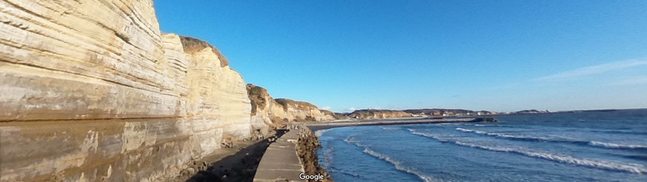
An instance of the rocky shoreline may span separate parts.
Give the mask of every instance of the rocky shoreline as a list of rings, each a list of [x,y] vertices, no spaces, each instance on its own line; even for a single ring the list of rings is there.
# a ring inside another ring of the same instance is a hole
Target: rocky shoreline
[[[319,163],[318,156],[316,152],[321,146],[317,137],[313,131],[303,125],[297,125],[299,131],[299,135],[297,149],[297,153],[302,163],[306,175],[307,174],[318,174],[323,175],[324,179],[318,181],[327,181],[331,182],[333,181],[329,174],[323,168]],[[316,181],[314,180],[307,180],[310,181]]]

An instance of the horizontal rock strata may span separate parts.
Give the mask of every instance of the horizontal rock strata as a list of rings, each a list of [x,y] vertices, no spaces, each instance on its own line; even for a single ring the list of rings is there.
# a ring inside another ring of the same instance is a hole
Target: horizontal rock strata
[[[364,120],[371,119],[379,119],[394,118],[413,117],[413,114],[398,110],[376,110],[370,109],[368,110],[357,110],[351,113],[347,114],[346,115],[346,116],[354,119],[360,119]]]
[[[252,122],[254,127],[265,127],[269,126],[276,127],[281,127],[286,125],[291,122],[308,121],[327,121],[336,119],[334,113],[325,110],[321,110],[316,106],[306,102],[296,101],[288,99],[273,99],[265,89],[259,86],[248,84],[247,89],[248,94],[251,101],[252,109]]]
[[[85,181],[156,181],[174,176],[194,160],[211,154],[220,147],[224,137],[242,139],[251,137],[250,113],[251,109],[243,77],[228,67],[228,62],[216,48],[203,41],[171,34],[161,35],[151,1],[88,0],[80,1],[38,1],[4,0],[0,3],[0,94],[0,161],[0,181],[33,181],[56,180]]]
[[[216,47],[198,39],[160,32],[152,0],[131,1],[111,0],[45,1],[0,0],[0,178],[0,181],[158,181],[172,178],[199,159],[212,154],[225,144],[254,137],[259,134],[267,134],[270,127],[281,127],[276,123],[308,120],[319,121],[333,119],[331,113],[322,111],[312,104],[287,100],[275,100],[267,95],[252,98],[241,75],[229,67],[229,62]]]

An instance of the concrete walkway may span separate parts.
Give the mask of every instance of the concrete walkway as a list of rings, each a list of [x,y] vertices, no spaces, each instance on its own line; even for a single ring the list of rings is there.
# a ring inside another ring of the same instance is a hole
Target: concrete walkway
[[[298,142],[298,130],[290,130],[290,131],[282,136],[269,146],[266,151],[261,160],[254,178],[254,182],[296,181],[302,182],[303,180],[299,179],[299,174],[303,172],[303,168],[298,156],[297,155],[296,146]]]

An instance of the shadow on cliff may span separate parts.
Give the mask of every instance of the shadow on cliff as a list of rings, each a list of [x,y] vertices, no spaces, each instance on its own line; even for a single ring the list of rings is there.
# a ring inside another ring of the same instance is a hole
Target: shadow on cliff
[[[187,180],[185,181],[188,182],[252,182],[261,159],[269,144],[273,142],[287,132],[287,130],[277,130],[275,135],[243,148],[234,154],[230,155],[210,164],[206,170],[200,171]]]

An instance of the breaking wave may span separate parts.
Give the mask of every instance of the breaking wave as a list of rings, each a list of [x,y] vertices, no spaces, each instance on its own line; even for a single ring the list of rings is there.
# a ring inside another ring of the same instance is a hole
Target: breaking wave
[[[456,128],[456,130],[464,132],[474,133],[484,135],[499,137],[504,138],[534,141],[554,141],[558,142],[561,141],[567,141],[565,140],[557,140],[552,138],[546,137],[539,137],[520,135],[515,135],[500,133],[485,132],[485,131],[474,130],[462,128]]]
[[[315,135],[318,137],[322,136],[324,133],[332,129],[323,129],[321,130],[317,130],[315,131]]]
[[[393,159],[392,158],[388,156],[374,151],[369,149],[370,148],[364,148],[363,152],[377,158],[390,163],[395,166],[396,169],[416,176],[422,180],[426,182],[429,182],[440,181],[430,176],[422,173],[415,169],[405,166],[403,166],[401,162]]]
[[[586,159],[578,158],[566,155],[560,155],[543,152],[528,151],[521,149],[510,148],[500,147],[495,147],[479,145],[467,143],[457,141],[453,143],[455,143],[458,145],[487,150],[494,151],[504,152],[515,153],[537,158],[564,163],[572,164],[589,167],[608,170],[627,172],[641,174],[647,173],[647,169],[644,165],[636,164],[625,164],[609,161],[590,159]]]
[[[440,181],[435,179],[432,176],[426,175],[414,169],[412,169],[408,167],[402,166],[401,162],[395,160],[386,155],[376,152],[368,148],[370,147],[366,145],[364,145],[355,140],[355,136],[359,134],[360,133],[356,133],[356,134],[351,135],[345,139],[344,140],[346,143],[357,146],[361,148],[365,148],[363,152],[372,156],[390,163],[395,166],[396,169],[407,173],[415,175],[425,182]]]
[[[384,126],[380,126],[381,129],[386,130],[398,130],[401,128],[397,127],[392,127]]]
[[[564,138],[544,137],[540,137],[521,135],[516,135],[500,133],[488,132],[484,131],[467,129],[458,127],[456,130],[464,132],[473,133],[484,135],[516,140],[530,141],[541,142],[550,142],[571,143],[581,145],[585,145],[597,147],[601,148],[618,149],[634,149],[647,150],[647,146],[643,145],[627,144],[622,144],[605,142],[595,141],[588,141],[568,139]]]
[[[605,142],[596,141],[592,141],[588,143],[590,144],[589,145],[607,148],[624,149],[640,149],[647,150],[647,146],[643,145],[627,144],[621,144]]]
[[[492,151],[514,153],[536,158],[557,162],[571,164],[588,167],[607,170],[626,172],[634,173],[639,174],[647,174],[647,167],[643,165],[637,164],[627,164],[610,161],[591,159],[577,158],[572,156],[555,154],[544,152],[531,151],[521,148],[516,148],[496,147],[492,146],[480,145],[458,141],[452,141],[432,134],[417,132],[414,130],[409,130],[414,134],[424,136],[435,139],[440,141],[447,142],[458,145],[463,146],[485,150]]]
[[[449,141],[445,139],[433,134],[420,132],[416,131],[412,129],[408,129],[410,132],[416,135],[418,135],[431,138],[435,139],[442,142],[447,142]]]
[[[333,161],[333,154],[334,148],[332,147],[327,148],[323,153],[324,159],[324,167],[328,167],[331,166],[331,162]]]

